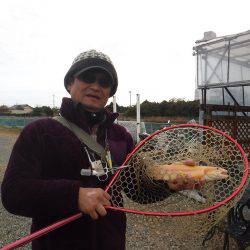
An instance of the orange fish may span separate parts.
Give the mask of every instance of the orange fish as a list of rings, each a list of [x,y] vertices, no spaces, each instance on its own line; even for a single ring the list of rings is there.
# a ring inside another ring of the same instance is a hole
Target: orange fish
[[[219,180],[228,178],[228,175],[227,170],[220,167],[210,166],[204,166],[194,165],[196,164],[189,161],[185,161],[183,162],[178,162],[170,164],[159,165],[149,166],[146,171],[148,176],[156,180],[174,181],[178,178],[181,178],[186,179],[187,177],[198,181],[200,180],[211,181]]]

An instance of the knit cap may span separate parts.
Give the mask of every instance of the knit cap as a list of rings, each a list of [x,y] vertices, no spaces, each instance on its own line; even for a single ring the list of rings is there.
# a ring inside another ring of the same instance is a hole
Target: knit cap
[[[110,75],[112,79],[110,97],[114,95],[116,92],[118,84],[118,79],[116,71],[112,62],[108,56],[101,52],[99,52],[95,50],[90,50],[82,53],[77,56],[74,60],[70,68],[66,74],[64,80],[64,85],[67,91],[67,85],[73,81],[74,77],[78,76],[82,73],[90,69],[97,68],[101,69],[105,71]]]

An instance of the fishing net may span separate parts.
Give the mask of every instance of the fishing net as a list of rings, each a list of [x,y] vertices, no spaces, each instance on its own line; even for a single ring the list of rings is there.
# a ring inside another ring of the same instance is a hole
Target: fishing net
[[[218,130],[203,126],[195,125],[181,125],[159,131],[143,141],[131,154],[125,163],[126,167],[120,169],[114,178],[110,186],[108,191],[111,195],[113,209],[134,213],[127,217],[136,222],[137,214],[152,215],[158,215],[157,217],[149,216],[139,219],[145,221],[148,231],[151,227],[156,229],[152,231],[160,231],[164,230],[164,234],[183,238],[182,232],[198,234],[205,234],[225,216],[231,207],[235,205],[240,198],[244,191],[247,180],[248,168],[247,160],[240,146],[231,138]],[[227,171],[228,178],[212,181],[208,181],[198,190],[171,191],[168,186],[168,181],[161,180],[157,180],[150,175],[148,169],[154,165],[160,166],[164,164],[168,165],[177,162],[185,161],[187,159],[192,159],[198,166],[212,166],[222,168]],[[187,243],[191,238],[187,237]]]
[[[112,206],[105,206],[105,208],[127,212],[127,249],[205,249],[220,249],[223,241],[223,234],[217,234],[213,241],[208,241],[202,246],[204,239],[209,238],[210,231],[223,221],[227,213],[237,202],[241,197],[248,183],[248,161],[240,145],[226,134],[216,129],[198,125],[190,124],[165,128],[156,132],[141,142],[131,153],[115,174],[105,190],[111,195]],[[227,173],[226,178],[212,178],[205,175],[205,184],[200,185],[201,178],[197,178],[191,189],[179,191],[174,191],[169,188],[171,178],[175,179],[174,172],[161,178],[161,166],[169,166],[186,161],[190,159],[199,167],[206,168],[221,169]],[[3,248],[8,249],[26,244],[28,242],[62,226],[82,217],[81,212],[38,231]]]

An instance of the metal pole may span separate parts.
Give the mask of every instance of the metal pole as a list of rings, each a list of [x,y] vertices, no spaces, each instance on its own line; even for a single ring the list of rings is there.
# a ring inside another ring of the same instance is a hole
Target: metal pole
[[[130,99],[130,108],[131,106],[131,91],[129,91]]]
[[[116,97],[114,94],[113,99],[113,112],[116,113],[117,111],[117,105],[116,101]],[[116,118],[114,122],[117,123],[118,123],[118,121]]]
[[[53,108],[55,108],[55,95],[53,93]]]
[[[204,100],[203,98],[204,102],[204,110],[203,119],[204,125],[208,125],[207,122],[207,105],[206,107],[207,103],[207,90],[205,86],[204,90],[203,95],[204,93]]]
[[[230,41],[229,39],[228,46],[228,58],[227,73],[227,84],[229,84],[229,79],[230,81],[229,77],[230,79]]]
[[[242,96],[243,100],[242,98],[243,102],[243,106],[245,106],[245,93],[244,89],[245,91],[244,86],[242,86]]]
[[[224,87],[222,87],[222,91],[223,101],[223,105],[225,105],[225,98]]]
[[[116,113],[117,111],[116,97],[117,96],[113,96],[113,112]]]
[[[136,111],[137,127],[137,135],[136,133],[137,138],[137,142],[138,144],[140,140],[139,136],[140,132],[140,95],[138,94],[136,94],[137,99],[136,106]]]
[[[198,88],[199,84],[199,55],[197,52],[196,59],[196,75],[197,77],[196,78],[196,83]]]
[[[207,66],[208,68],[207,59],[207,54],[205,54],[205,66],[204,79],[205,87],[207,84]]]

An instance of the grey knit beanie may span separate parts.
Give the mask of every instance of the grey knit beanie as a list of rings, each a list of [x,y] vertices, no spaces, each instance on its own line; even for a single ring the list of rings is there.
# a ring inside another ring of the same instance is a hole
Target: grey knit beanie
[[[89,50],[78,55],[74,60],[70,68],[66,74],[64,80],[64,85],[67,91],[67,85],[73,81],[74,77],[79,75],[85,71],[90,69],[97,68],[101,69],[109,73],[113,81],[111,87],[110,97],[113,96],[116,92],[118,84],[118,79],[117,74],[112,62],[109,57],[101,52],[99,52],[95,50]]]

